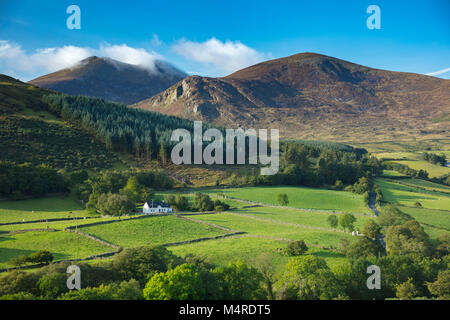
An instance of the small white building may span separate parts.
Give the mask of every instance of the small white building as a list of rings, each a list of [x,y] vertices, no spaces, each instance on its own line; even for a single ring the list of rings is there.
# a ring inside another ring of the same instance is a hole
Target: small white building
[[[165,203],[164,201],[160,202],[156,202],[152,201],[150,203],[146,202],[143,207],[143,213],[145,214],[149,214],[168,213],[172,213],[173,211],[169,204]]]

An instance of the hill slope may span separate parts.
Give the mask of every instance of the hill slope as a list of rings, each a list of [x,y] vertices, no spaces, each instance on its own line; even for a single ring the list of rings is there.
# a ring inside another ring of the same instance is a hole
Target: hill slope
[[[73,67],[65,69],[40,77],[29,82],[36,86],[74,95],[84,95],[103,98],[110,101],[119,102],[129,104],[134,103],[152,96],[166,89],[188,75],[167,63],[159,60],[155,61],[155,70],[150,70],[137,66],[120,62],[109,58],[100,58],[94,56],[83,60]]]
[[[108,168],[120,161],[115,154],[108,151],[103,144],[75,126],[63,121],[58,117],[48,112],[48,106],[43,102],[42,97],[51,92],[16,80],[10,77],[0,74],[0,160],[6,160],[21,163],[28,162],[38,165],[43,163],[55,168],[64,168],[71,170],[93,168]]]
[[[365,141],[427,137],[432,138],[448,135],[448,123],[445,118],[450,112],[450,81],[422,75],[373,69],[327,56],[311,53],[304,53],[265,62],[238,71],[224,78],[213,78],[193,76],[184,79],[163,92],[132,106],[156,111],[233,127],[240,125],[244,127],[265,128],[280,128],[280,135],[286,138],[318,139],[340,141]]]

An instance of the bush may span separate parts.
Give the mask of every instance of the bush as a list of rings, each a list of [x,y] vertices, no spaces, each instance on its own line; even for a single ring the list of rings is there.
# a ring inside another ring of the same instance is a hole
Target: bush
[[[215,200],[214,203],[215,210],[220,212],[223,211],[227,210],[231,207],[229,205],[225,203],[220,201],[221,200]]]
[[[152,247],[146,247],[128,248],[114,256],[111,262],[111,268],[116,271],[121,275],[123,280],[135,279],[139,281],[145,281],[148,276],[156,272],[164,272],[171,268],[172,268],[181,263],[182,263],[182,259],[172,254],[172,252],[161,246],[154,246]]]
[[[194,207],[199,211],[210,211],[214,210],[214,203],[208,195],[196,192],[194,196]]]
[[[128,196],[124,195],[108,193],[109,194],[104,194],[100,195],[97,201],[97,209],[102,213],[108,215],[113,215],[117,216],[131,213],[135,209],[135,205],[133,201],[128,198]]]
[[[289,244],[285,250],[286,253],[291,256],[297,256],[301,255],[307,251],[308,249],[307,245],[306,244],[303,240],[298,240],[300,241],[294,241],[289,243]]]
[[[28,263],[28,260],[26,256],[24,255],[19,255],[18,257],[10,259],[9,263],[10,262],[13,265],[19,267],[24,265]]]
[[[335,184],[334,185],[335,190],[342,190],[344,189],[344,185],[342,181],[340,180],[336,180]]]
[[[279,204],[283,206],[287,206],[289,202],[287,194],[283,193],[278,193],[277,196],[277,201]]]
[[[354,222],[356,222],[356,220],[355,216],[351,214],[345,213],[346,214],[342,214],[339,218],[339,223],[344,230],[344,231],[346,230],[353,231],[354,229]]]
[[[185,211],[189,209],[189,203],[187,198],[182,196],[178,194],[177,196],[176,194],[174,206],[178,211]]]
[[[30,254],[28,258],[27,259],[28,262],[33,263],[40,264],[38,263],[43,263],[47,264],[51,262],[54,258],[51,252],[50,252],[46,250],[41,250],[34,253]]]

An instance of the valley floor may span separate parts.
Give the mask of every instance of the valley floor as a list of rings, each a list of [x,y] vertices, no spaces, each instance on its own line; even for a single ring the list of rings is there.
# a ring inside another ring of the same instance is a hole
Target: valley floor
[[[53,253],[56,260],[78,259],[109,252],[119,247],[126,248],[147,245],[165,245],[177,255],[197,254],[216,264],[223,265],[231,261],[241,260],[250,264],[261,254],[269,254],[277,270],[281,270],[289,258],[278,251],[291,241],[304,240],[309,248],[309,253],[324,258],[331,267],[343,262],[345,258],[338,250],[340,239],[352,241],[356,238],[341,229],[332,229],[326,219],[332,214],[353,213],[357,219],[355,225],[359,231],[367,220],[376,218],[372,211],[365,205],[361,196],[349,192],[307,188],[278,186],[274,187],[258,187],[184,190],[184,194],[192,202],[194,190],[207,193],[214,199],[218,198],[232,206],[228,211],[203,213],[183,212],[171,215],[116,217],[92,217],[74,200],[58,196],[18,201],[0,201],[0,268],[12,267],[10,259],[22,255],[27,255],[38,250],[47,250]],[[376,181],[383,193],[385,202],[393,203],[420,222],[433,239],[450,230],[450,187],[415,178],[395,179],[380,177]],[[287,193],[289,200],[288,206],[282,207],[276,204],[276,195],[280,192]],[[75,226],[78,233],[68,232],[68,228],[73,230]],[[421,207],[413,206],[420,201]],[[92,260],[99,264],[103,260]],[[165,192],[156,195],[163,196]]]

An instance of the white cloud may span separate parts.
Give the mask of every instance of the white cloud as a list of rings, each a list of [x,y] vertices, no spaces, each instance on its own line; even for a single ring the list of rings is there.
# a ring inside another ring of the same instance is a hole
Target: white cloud
[[[31,53],[26,52],[20,45],[6,40],[0,40],[0,72],[19,74],[26,75],[21,78],[28,78],[27,80],[37,75],[41,75],[47,73],[70,67],[74,65],[81,60],[94,55],[111,58],[122,62],[142,66],[150,70],[154,70],[154,63],[156,59],[163,59],[163,57],[152,51],[150,52],[141,48],[134,48],[124,44],[120,45],[102,44],[97,48],[71,46],[65,46],[57,48],[50,48],[38,49]]]
[[[18,71],[22,71],[31,72],[39,70],[44,70],[49,72],[58,70],[70,66],[83,59],[91,55],[91,49],[72,46],[66,46],[58,48],[53,48],[37,49],[34,53],[28,54],[24,51],[20,45],[2,40],[4,41],[0,41],[0,58],[2,62],[1,67],[4,63],[10,68],[16,69]]]
[[[214,38],[212,38],[204,42],[195,42],[183,39],[173,46],[173,50],[188,59],[191,59],[200,63],[211,64],[221,71],[230,73],[249,66],[263,61],[267,59],[266,55],[255,50],[243,44],[239,41],[232,41],[228,40],[223,42]]]
[[[447,69],[444,69],[437,71],[425,74],[431,76],[435,76],[440,75],[445,73],[450,72],[450,68],[445,68]]]
[[[101,44],[98,55],[108,57],[126,63],[130,64],[143,66],[151,70],[154,70],[155,65],[154,63],[156,59],[163,59],[163,57],[158,54],[154,52],[149,52],[144,49],[140,48],[133,48],[126,45],[126,44],[119,45]]]
[[[159,46],[161,46],[163,43],[159,38],[157,34],[153,34],[153,37],[151,41],[151,44],[156,47]]]

